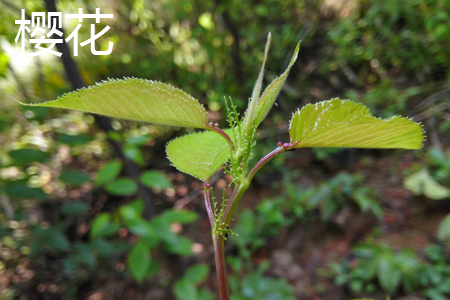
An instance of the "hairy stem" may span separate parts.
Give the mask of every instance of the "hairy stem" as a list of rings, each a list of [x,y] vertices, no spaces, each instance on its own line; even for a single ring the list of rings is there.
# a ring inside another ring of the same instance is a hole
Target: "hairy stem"
[[[251,170],[246,178],[240,180],[238,184],[234,188],[233,192],[226,206],[223,214],[221,220],[215,220],[214,218],[212,223],[214,251],[217,276],[219,288],[220,300],[229,300],[230,298],[224,253],[224,245],[225,237],[222,235],[214,231],[215,222],[221,222],[220,226],[224,226],[227,228],[234,212],[243,195],[248,188],[251,181],[259,169],[274,157],[283,152],[294,149],[294,148],[297,143],[279,143],[277,148],[262,158]],[[210,185],[205,181],[204,189],[205,197],[205,201],[210,219],[211,202],[209,197]],[[217,126],[211,127],[215,131],[220,130]],[[222,131],[225,135],[229,137],[226,133]]]
[[[226,207],[225,206],[225,211],[223,215],[221,220],[224,224],[228,225],[233,215],[234,211],[247,188],[248,188],[249,182],[245,184],[241,184],[235,187]]]
[[[224,237],[220,235],[213,235],[214,252],[215,258],[216,270],[218,282],[219,290],[220,300],[229,300],[230,298],[228,283],[224,251]]]
[[[223,216],[221,221],[227,225],[228,225],[231,220],[233,214],[240,200],[244,193],[247,189],[256,173],[268,162],[277,155],[286,151],[293,150],[297,143],[285,143],[283,144],[279,143],[278,147],[274,150],[265,156],[252,168],[247,177],[245,183],[240,184],[236,186],[234,190],[232,195],[229,200]]]

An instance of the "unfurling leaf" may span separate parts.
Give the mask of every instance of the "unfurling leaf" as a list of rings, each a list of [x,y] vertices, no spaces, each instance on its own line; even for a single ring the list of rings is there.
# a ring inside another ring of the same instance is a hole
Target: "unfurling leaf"
[[[291,69],[297,58],[300,47],[300,41],[297,45],[289,65],[283,74],[273,80],[265,90],[261,96],[257,104],[255,109],[254,116],[248,117],[249,113],[246,113],[246,116],[244,120],[244,124],[246,127],[247,122],[251,122],[252,126],[257,127],[264,119],[267,115],[271,109],[287,78]]]
[[[181,137],[173,140],[167,145],[166,150],[167,155],[172,164],[179,170],[202,180],[208,179],[212,175],[230,158],[230,148],[226,140],[221,136],[214,132],[201,132],[187,135]],[[229,135],[230,131],[226,131]]]
[[[265,49],[263,62],[257,79],[254,86],[251,99],[246,112],[245,115],[244,124],[248,124],[249,120],[252,120],[259,100],[263,82],[264,74],[264,70],[271,42],[271,34],[269,33],[266,44]]]
[[[293,143],[298,143],[296,148],[307,147],[341,147],[364,148],[388,148],[421,149],[424,138],[424,135],[420,124],[416,123],[409,119],[396,116],[389,119],[382,119],[371,116],[369,109],[365,106],[348,100],[341,100],[336,98],[314,104],[308,104],[299,111],[294,114],[290,124],[289,134]]]
[[[40,106],[71,109],[118,118],[176,126],[201,128],[206,129],[208,121],[205,108],[195,99],[183,91],[169,85],[158,82],[147,80],[132,78],[131,79],[115,80],[110,80],[100,83],[88,88],[84,88],[64,95],[56,100],[37,104],[24,104],[30,106]]]

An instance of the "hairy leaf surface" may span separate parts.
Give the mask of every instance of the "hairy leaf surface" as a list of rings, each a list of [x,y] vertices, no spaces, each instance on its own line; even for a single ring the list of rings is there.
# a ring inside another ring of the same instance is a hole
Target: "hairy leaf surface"
[[[138,121],[148,122],[167,125],[200,128],[205,128],[208,122],[206,110],[198,101],[183,91],[169,85],[154,81],[133,78],[120,80],[110,80],[66,94],[56,100],[37,104],[24,104],[30,106],[40,106],[70,109],[113,117]]]
[[[261,123],[270,111],[284,84],[293,65],[297,59],[300,46],[300,41],[297,45],[289,65],[283,74],[273,80],[265,90],[258,101],[254,115],[252,118],[254,120],[249,120],[246,113],[246,119],[244,119],[244,126],[248,122],[252,122],[252,125],[256,127]]]
[[[382,119],[371,116],[369,109],[365,106],[348,100],[335,99],[320,102],[316,104],[308,104],[299,111],[294,114],[290,124],[289,134],[291,138],[291,142],[298,142],[297,148],[304,147],[341,147],[364,148],[388,148],[421,149],[424,138],[423,132],[420,124],[416,123],[409,119],[396,116],[389,119]]]
[[[226,140],[216,132],[204,132],[189,134],[173,140],[167,145],[166,150],[167,155],[172,164],[179,170],[202,180],[208,179],[212,175],[229,159],[231,150]],[[227,133],[230,134],[230,133],[227,129]]]
[[[246,124],[247,125],[249,121],[253,119],[253,115],[255,112],[258,103],[260,99],[260,95],[262,87],[264,75],[264,70],[271,42],[271,34],[269,33],[266,44],[263,61],[260,72],[256,81],[255,84],[249,104],[245,114],[244,124]]]

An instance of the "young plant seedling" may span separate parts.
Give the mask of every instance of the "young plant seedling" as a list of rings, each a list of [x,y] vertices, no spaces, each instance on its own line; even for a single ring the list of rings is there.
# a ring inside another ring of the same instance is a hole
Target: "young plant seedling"
[[[169,85],[154,81],[132,78],[120,80],[110,80],[64,95],[56,100],[43,103],[25,105],[52,107],[70,109],[125,119],[177,126],[199,128],[205,131],[182,136],[169,142],[166,149],[168,158],[176,168],[203,181],[203,192],[205,204],[211,226],[220,299],[225,300],[230,299],[224,253],[224,241],[231,232],[230,225],[234,212],[243,195],[257,172],[274,157],[287,151],[300,148],[313,147],[389,148],[420,149],[425,137],[421,126],[409,119],[396,116],[389,119],[381,119],[372,116],[368,108],[361,104],[336,98],[314,104],[309,104],[293,113],[289,128],[290,141],[277,143],[273,151],[262,158],[253,166],[249,165],[256,138],[256,130],[269,112],[282,88],[297,57],[300,46],[299,42],[285,72],[273,80],[261,94],[265,64],[271,40],[270,33],[265,48],[264,60],[244,116],[240,118],[231,100],[227,107],[229,128],[223,130],[217,125],[209,122],[205,108],[195,99],[183,91]],[[222,167],[232,178],[232,193],[229,199],[215,200],[209,178]]]

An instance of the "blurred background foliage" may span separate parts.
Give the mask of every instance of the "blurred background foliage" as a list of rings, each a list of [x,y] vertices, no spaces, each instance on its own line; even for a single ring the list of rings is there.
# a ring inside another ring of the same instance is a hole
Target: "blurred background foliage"
[[[208,108],[211,120],[225,126],[224,105],[226,96],[232,98],[242,113],[261,65],[266,35],[271,31],[273,40],[266,69],[266,84],[284,69],[298,40],[302,40],[299,62],[295,65],[275,107],[261,128],[255,159],[273,149],[277,141],[285,141],[291,111],[306,104],[335,97],[349,98],[369,106],[376,116],[405,115],[423,123],[428,139],[423,150],[414,152],[328,149],[303,150],[278,158],[255,178],[255,184],[243,201],[234,229],[238,236],[230,236],[227,250],[233,299],[345,299],[359,297],[402,299],[406,296],[440,300],[450,295],[450,146],[450,84],[450,0],[287,0],[283,1],[159,0],[63,0],[56,2],[58,11],[76,13],[79,7],[92,14],[98,6],[102,13],[114,13],[114,19],[104,19],[96,28],[108,25],[112,28],[97,41],[97,49],[106,49],[109,41],[115,42],[113,52],[107,56],[95,56],[82,47],[70,68],[64,67],[62,59],[51,55],[29,56],[34,50],[27,44],[25,55],[14,41],[19,28],[13,22],[20,17],[20,8],[28,13],[46,10],[51,0],[0,0],[0,294],[0,299],[215,299],[216,284],[208,223],[200,196],[200,183],[172,169],[164,155],[165,142],[190,130],[116,120],[100,120],[90,115],[19,106],[14,100],[33,102],[50,100],[83,84],[89,85],[107,78],[140,77],[170,83],[192,94]],[[231,179],[226,176],[213,177],[218,195]],[[90,33],[87,23],[79,30],[80,42],[89,38]],[[63,20],[66,37],[76,26],[76,21]],[[70,76],[77,68],[80,75],[78,85]],[[71,56],[73,44],[68,42]]]

